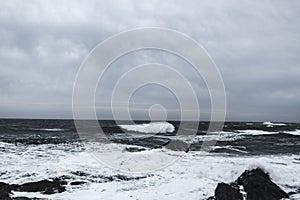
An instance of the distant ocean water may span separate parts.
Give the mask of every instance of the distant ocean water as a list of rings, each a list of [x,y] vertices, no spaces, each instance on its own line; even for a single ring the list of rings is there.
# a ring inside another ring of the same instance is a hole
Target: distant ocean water
[[[13,119],[0,119],[0,158],[2,162],[0,169],[0,182],[21,184],[27,182],[65,176],[71,177],[72,181],[83,180],[88,184],[77,186],[68,184],[66,192],[49,195],[33,192],[14,192],[12,196],[18,196],[35,197],[49,199],[142,199],[206,199],[213,194],[218,182],[230,182],[236,179],[244,170],[258,166],[268,170],[274,182],[287,191],[299,191],[290,198],[295,199],[300,198],[300,123],[248,122],[225,122],[222,132],[207,133],[209,122],[197,122],[199,126],[197,130],[190,128],[194,122],[179,122],[175,121],[161,122],[155,122],[139,121],[137,126],[124,121],[119,126],[113,121],[98,121],[106,135],[113,143],[104,145],[107,151],[115,145],[125,149],[132,148],[141,148],[150,153],[155,149],[155,151],[164,151],[163,146],[172,139],[191,143],[190,151],[172,165],[157,171],[146,174],[146,178],[136,179],[103,181],[104,177],[112,177],[123,173],[100,165],[86,150],[86,146],[82,144],[72,120],[35,120]],[[201,151],[201,146],[204,140],[217,140],[216,144],[207,152]],[[175,136],[180,124],[187,133],[196,133],[196,135]],[[129,177],[135,174],[125,174]]]

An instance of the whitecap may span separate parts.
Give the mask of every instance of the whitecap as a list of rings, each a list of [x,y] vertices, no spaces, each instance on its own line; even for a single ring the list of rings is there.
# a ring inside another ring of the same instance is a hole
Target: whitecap
[[[296,129],[298,130],[292,131],[285,131],[284,133],[292,135],[295,135],[300,136],[300,130]]]
[[[238,132],[240,132],[240,135],[267,135],[274,134],[278,134],[278,132],[274,132],[259,130],[243,130]]]
[[[267,122],[263,122],[263,125],[266,125],[268,127],[280,126],[284,126],[287,124],[281,123],[273,123],[269,121],[265,121]]]
[[[31,129],[34,130],[47,131],[55,131],[53,132],[58,131],[64,131],[64,129],[58,128],[43,128],[39,129]]]
[[[139,124],[131,125],[119,125],[119,127],[128,131],[132,131],[146,133],[170,133],[174,132],[175,128],[173,124],[166,122],[152,122],[150,123]]]

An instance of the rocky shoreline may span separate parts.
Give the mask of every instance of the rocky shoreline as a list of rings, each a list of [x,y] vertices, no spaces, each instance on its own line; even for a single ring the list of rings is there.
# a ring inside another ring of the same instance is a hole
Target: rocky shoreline
[[[43,180],[35,182],[30,182],[22,184],[11,184],[0,182],[0,200],[36,200],[40,198],[17,197],[11,197],[12,192],[40,192],[38,193],[49,195],[57,193],[61,193],[66,191],[66,185],[80,185],[87,184],[93,180],[77,180],[72,177],[68,175],[67,175],[47,180]],[[142,179],[148,177],[146,176],[130,177],[118,174],[113,176],[107,176],[99,175],[103,182],[120,181],[126,181]],[[84,172],[82,172],[74,172],[74,175],[84,177],[88,175]]]
[[[217,187],[216,187],[214,196],[209,197],[208,200],[279,200],[285,198],[290,198],[288,197],[294,193],[287,193],[272,181],[268,173],[263,170],[259,168],[251,170],[247,170],[240,175],[234,182],[230,183],[218,183]],[[87,184],[93,180],[77,180],[70,176],[65,175],[60,177],[47,180],[43,180],[35,182],[30,182],[22,184],[11,184],[0,182],[0,200],[20,200],[37,199],[39,198],[17,197],[11,197],[12,192],[37,192],[48,195],[65,192],[67,185],[80,185]],[[106,176],[99,175],[104,182],[117,181],[125,181],[136,180],[140,179],[147,178],[147,176],[135,177],[130,177],[122,175]],[[85,172],[74,172],[74,175],[84,177],[87,175]]]
[[[289,198],[289,194],[284,191],[270,179],[270,177],[268,173],[259,168],[251,170],[247,170],[238,177],[236,181],[228,184],[223,182],[218,184],[215,190],[215,195],[207,200],[279,200],[283,198]]]

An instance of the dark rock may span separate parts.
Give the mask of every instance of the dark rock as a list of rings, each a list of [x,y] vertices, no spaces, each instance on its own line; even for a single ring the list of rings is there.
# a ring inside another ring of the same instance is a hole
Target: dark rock
[[[116,175],[112,176],[105,177],[107,178],[105,179],[108,179],[110,181],[126,181],[137,180],[147,178],[147,176],[143,176],[131,177],[119,174]]]
[[[171,140],[165,144],[165,148],[175,151],[183,151],[187,153],[188,151],[189,153],[189,146],[191,146],[187,143],[183,141],[179,140]]]
[[[250,171],[246,170],[234,183],[229,184],[223,183],[219,183],[215,191],[215,196],[210,198],[212,199],[214,198],[217,200],[238,200],[243,199],[243,191],[240,190],[239,186],[243,187],[246,194],[246,200],[279,200],[283,198],[287,198],[290,196],[273,182],[271,180],[268,173],[265,173],[262,169],[258,168]]]
[[[10,185],[6,183],[0,182],[0,199],[3,200],[7,200],[11,199],[9,195],[11,193],[11,189]]]
[[[297,194],[297,192],[291,191],[293,192],[289,192],[288,194],[289,196]]]
[[[74,186],[79,185],[80,185],[88,183],[89,182],[83,181],[74,181],[70,182],[70,185],[76,185]]]
[[[20,185],[16,189],[17,191],[30,192],[41,192],[45,194],[49,194],[60,193],[66,191],[65,187],[63,185],[66,183],[56,179],[52,180],[44,180],[35,182],[31,182]]]
[[[215,196],[217,200],[242,200],[243,198],[241,192],[240,194],[239,186],[233,183],[231,184],[227,184],[222,182],[218,184],[216,189],[215,192]]]
[[[128,147],[124,149],[129,152],[139,152],[144,151],[147,149],[143,148],[132,147]]]
[[[216,197],[212,196],[207,199],[208,200],[216,200]]]
[[[0,200],[12,200],[10,199],[17,200],[38,199],[38,198],[17,197],[11,198],[10,195],[12,191],[29,192],[40,192],[45,194],[49,194],[60,193],[66,191],[65,187],[63,185],[67,184],[66,183],[65,181],[58,179],[55,179],[51,180],[45,180],[34,182],[25,183],[21,185],[14,184],[10,184],[12,185],[6,183],[0,182]]]
[[[244,189],[247,194],[247,200],[278,200],[283,198],[287,198],[290,196],[285,192],[270,179],[269,174],[265,173],[262,169],[258,168],[250,171],[246,170],[235,182],[239,185],[243,185]]]
[[[15,197],[11,199],[14,200],[46,200],[44,199],[38,198],[34,198],[22,197]]]
[[[71,173],[77,176],[90,176],[90,174],[80,171],[76,171]]]

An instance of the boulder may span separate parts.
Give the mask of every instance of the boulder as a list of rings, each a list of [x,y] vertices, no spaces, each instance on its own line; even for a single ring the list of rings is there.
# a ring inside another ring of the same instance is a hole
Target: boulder
[[[189,147],[190,145],[186,142],[179,140],[171,140],[164,145],[166,149],[168,149],[174,151],[183,151],[187,153],[188,151],[189,153]]]
[[[244,189],[247,194],[247,200],[275,200],[289,197],[289,195],[273,182],[271,180],[268,173],[265,173],[262,169],[258,168],[250,171],[245,171],[235,182],[239,185],[243,185]]]
[[[16,188],[17,191],[28,192],[41,192],[45,194],[49,194],[60,193],[66,191],[65,187],[63,185],[66,183],[63,181],[58,180],[60,179],[55,179],[53,180],[43,180],[35,182],[31,182],[20,185]]]
[[[70,181],[70,185],[76,186],[85,184],[89,183],[86,181],[76,180],[71,182]]]
[[[215,196],[217,200],[243,200],[242,194],[240,193],[239,186],[233,183],[231,184],[227,184],[222,182],[218,184],[216,189],[215,192]]]
[[[131,147],[127,147],[126,146],[125,151],[130,152],[141,152],[147,150],[145,148]]]
[[[215,196],[209,199],[224,200],[242,200],[244,195],[246,200],[279,200],[283,198],[287,198],[290,196],[285,192],[277,185],[271,180],[268,173],[265,173],[261,168],[257,168],[252,170],[247,170],[234,182],[229,184],[223,183],[219,183],[215,191]],[[239,190],[241,186],[245,190],[243,191]]]
[[[11,193],[11,189],[10,185],[6,183],[0,182],[0,199],[3,200],[7,200],[11,199],[9,195]]]

